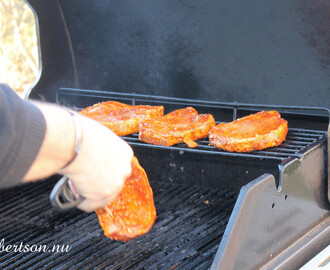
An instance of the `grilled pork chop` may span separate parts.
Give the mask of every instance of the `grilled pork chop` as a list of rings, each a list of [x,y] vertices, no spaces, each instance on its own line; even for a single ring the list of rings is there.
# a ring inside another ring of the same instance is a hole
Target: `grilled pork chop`
[[[185,142],[191,149],[199,145],[194,140],[207,137],[211,128],[215,126],[215,120],[211,114],[198,114],[196,110],[191,107],[187,107],[187,108],[176,110],[164,116],[151,119],[144,119],[140,122],[139,133],[139,139],[143,141],[151,144],[167,146],[171,146],[178,143]]]
[[[262,111],[257,113],[241,118],[229,123],[222,123],[214,127],[209,133],[210,144],[221,149],[232,152],[248,152],[276,146],[280,144],[284,141],[288,131],[288,124],[286,120],[282,119],[280,114],[276,111]]]
[[[152,226],[156,218],[156,211],[155,209],[152,190],[149,184],[147,176],[144,170],[140,165],[136,157],[132,158],[132,172],[130,177],[125,182],[124,188],[120,193],[111,203],[104,207],[96,210],[100,224],[106,236],[116,240],[127,241],[135,237],[148,232]]]
[[[147,118],[151,118],[161,116],[164,114],[164,106],[155,106],[139,105],[133,106],[114,101],[108,101],[106,102],[102,102],[86,108],[80,111],[81,114],[91,118],[97,121],[111,129],[115,133],[119,136],[123,136],[134,133],[138,133],[139,129],[139,123],[141,119]]]

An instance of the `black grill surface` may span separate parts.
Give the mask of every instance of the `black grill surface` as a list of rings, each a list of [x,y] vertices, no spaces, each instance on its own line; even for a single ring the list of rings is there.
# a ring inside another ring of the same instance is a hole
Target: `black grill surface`
[[[150,182],[154,192],[155,203],[158,215],[155,224],[149,233],[125,243],[112,240],[105,237],[94,212],[89,214],[76,210],[66,213],[59,213],[52,209],[48,197],[51,189],[55,183],[54,178],[44,182],[30,184],[17,188],[1,191],[0,196],[1,205],[0,216],[0,230],[3,243],[0,255],[0,269],[7,269],[109,269],[172,269],[176,267],[180,269],[208,269],[212,262],[237,197],[235,193],[229,193],[224,190],[180,184]],[[13,251],[7,252],[3,249],[11,245],[21,245],[44,245],[50,247],[57,245],[68,245],[72,249],[68,252],[18,252]]]

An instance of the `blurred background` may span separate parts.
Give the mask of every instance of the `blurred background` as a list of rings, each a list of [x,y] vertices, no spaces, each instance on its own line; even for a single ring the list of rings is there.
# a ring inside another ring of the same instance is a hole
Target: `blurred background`
[[[39,71],[39,67],[37,39],[35,20],[33,13],[24,0],[0,0],[0,83],[6,83],[9,85],[22,96],[24,91],[29,89],[34,83],[37,78]]]

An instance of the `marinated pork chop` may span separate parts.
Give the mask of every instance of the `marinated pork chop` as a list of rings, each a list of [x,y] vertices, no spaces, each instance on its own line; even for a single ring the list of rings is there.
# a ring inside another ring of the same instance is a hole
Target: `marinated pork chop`
[[[86,108],[80,111],[81,114],[89,117],[97,121],[111,129],[115,133],[119,136],[123,136],[134,133],[138,133],[140,120],[146,118],[151,118],[161,116],[164,114],[164,106],[155,106],[139,105],[133,106],[114,101],[108,101],[106,102],[102,102]]]
[[[118,196],[111,203],[104,207],[96,210],[100,224],[106,236],[116,240],[127,241],[137,236],[147,233],[151,228],[156,218],[156,211],[153,198],[153,193],[146,174],[144,170],[140,165],[136,157],[132,158],[132,172],[130,177],[125,182],[124,188]]]
[[[284,141],[288,131],[288,124],[286,120],[282,119],[280,114],[276,111],[262,111],[257,113],[241,118],[229,123],[222,123],[214,127],[209,133],[210,144],[221,149],[232,152],[248,152],[276,146],[280,144]]]
[[[215,126],[215,120],[211,114],[198,114],[196,110],[191,107],[187,107],[187,108],[176,110],[164,116],[151,119],[144,119],[140,122],[139,135],[139,139],[143,141],[151,144],[167,146],[171,146],[178,143],[185,142],[191,149],[199,145],[194,140],[207,137],[211,128]]]

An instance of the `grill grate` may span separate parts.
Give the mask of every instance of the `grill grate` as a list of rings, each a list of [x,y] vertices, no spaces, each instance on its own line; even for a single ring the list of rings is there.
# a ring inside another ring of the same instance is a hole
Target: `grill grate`
[[[226,103],[222,102],[184,99],[128,93],[121,93],[82,89],[60,88],[57,92],[57,102],[64,105],[75,108],[79,110],[96,103],[109,100],[112,100],[134,105],[142,104],[155,105],[164,105],[165,110],[165,114],[173,110],[190,106],[196,108],[199,113],[209,113],[213,115],[218,125],[221,122],[228,122],[248,114],[263,110],[278,110],[289,123],[289,131],[286,140],[280,146],[266,149],[261,151],[256,151],[248,153],[236,153],[226,152],[209,145],[209,140],[198,140],[199,146],[193,149],[188,148],[185,144],[178,144],[171,147],[173,149],[215,155],[227,156],[257,159],[275,161],[280,163],[291,157],[295,158],[300,158],[307,148],[316,144],[321,140],[326,138],[327,131],[330,115],[330,110],[326,108],[295,106],[267,105],[236,103]],[[133,145],[158,149],[167,147],[151,145],[139,141],[137,134],[133,134],[123,138]],[[318,123],[318,128],[308,128],[313,122]]]
[[[64,214],[55,212],[51,207],[48,199],[49,193],[55,182],[50,180],[42,183],[31,184],[18,188],[2,191],[0,197],[0,202],[3,207],[0,210],[0,226],[1,236],[4,240],[4,246],[13,245],[44,245],[70,245],[71,249],[68,253],[36,252],[0,252],[0,269],[67,269],[71,268],[126,269],[169,269],[176,266],[180,269],[208,269],[216,252],[236,199],[236,193],[210,188],[169,183],[151,182],[153,188],[156,207],[158,216],[154,226],[148,234],[125,243],[117,242],[106,238],[98,223],[96,214],[87,214],[76,210]]]
[[[269,148],[259,151],[255,151],[247,153],[236,153],[228,152],[221,150],[209,145],[208,139],[204,139],[196,141],[198,143],[198,147],[191,149],[187,145],[183,143],[172,146],[170,146],[174,149],[185,151],[190,151],[203,153],[208,154],[230,156],[236,156],[252,158],[265,159],[273,159],[283,161],[291,157],[295,157],[299,158],[303,153],[306,149],[307,146],[311,146],[326,136],[326,132],[324,131],[311,130],[294,128],[290,128],[285,141],[280,145],[276,147]],[[157,148],[167,148],[164,146],[157,146],[148,144],[140,141],[137,134],[132,134],[124,137],[123,138],[130,144],[139,146]]]

